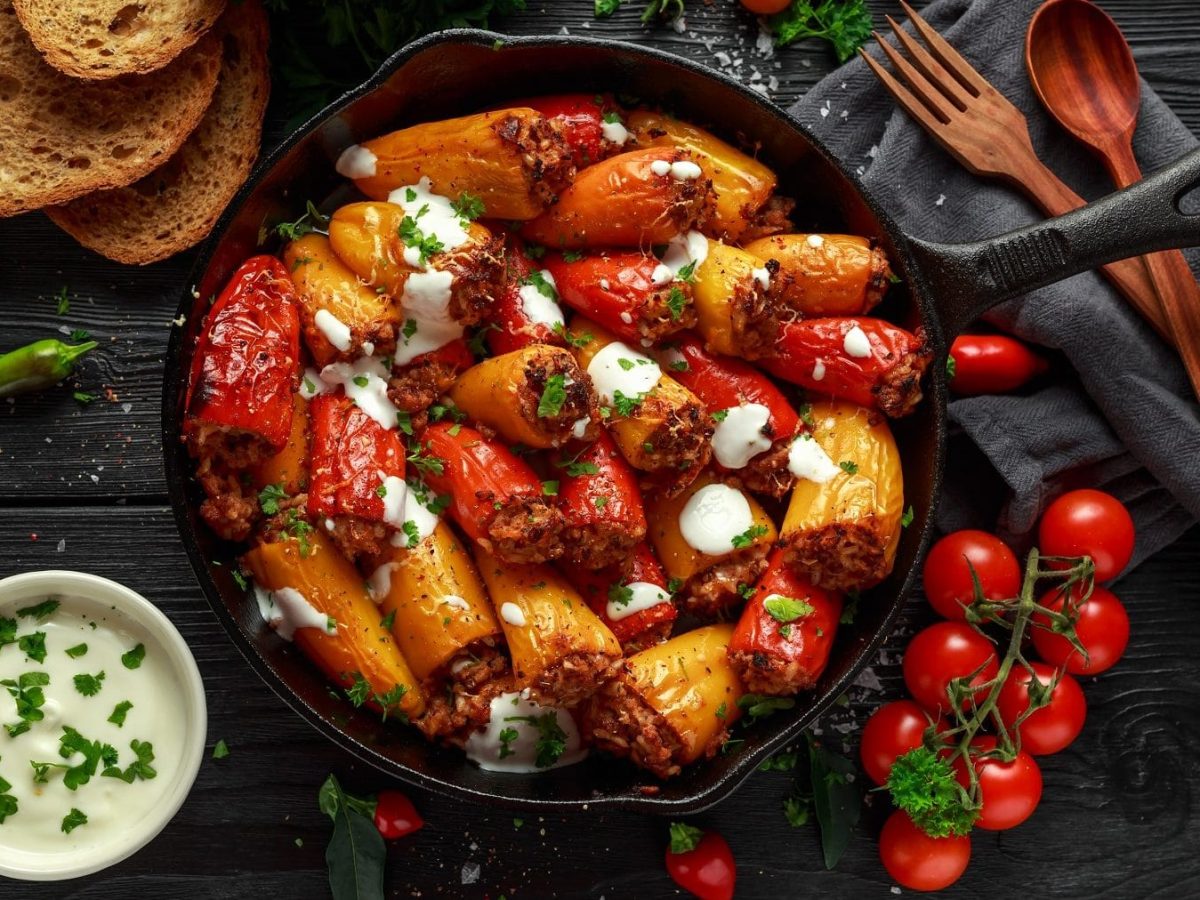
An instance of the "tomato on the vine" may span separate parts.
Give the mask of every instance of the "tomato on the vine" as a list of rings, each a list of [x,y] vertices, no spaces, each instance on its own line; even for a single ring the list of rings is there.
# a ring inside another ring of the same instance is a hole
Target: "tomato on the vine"
[[[412,833],[423,827],[424,821],[408,797],[399,791],[386,790],[379,793],[374,814],[374,824],[384,839],[394,840]]]
[[[1086,660],[1066,638],[1049,630],[1049,619],[1044,614],[1036,613],[1033,617],[1032,641],[1037,652],[1045,662],[1076,675],[1094,675],[1110,669],[1124,654],[1130,635],[1130,622],[1124,606],[1116,596],[1103,587],[1096,586],[1087,601],[1079,607],[1073,599],[1071,606],[1078,609],[1078,617],[1075,623],[1076,636],[1087,652]],[[1064,591],[1058,590],[1041,597],[1040,604],[1055,612],[1062,612],[1065,604]],[[1079,592],[1077,588],[1072,594],[1077,599]]]
[[[1126,508],[1114,497],[1098,490],[1083,489],[1069,492],[1056,499],[1043,514],[1038,533],[1039,548],[1042,555],[1071,557],[1090,556],[1095,564],[1095,580],[1106,581],[1115,578],[1128,564],[1132,556],[1135,541],[1134,524]]]
[[[860,755],[864,770],[876,785],[884,785],[896,759],[911,750],[923,745],[923,736],[930,723],[928,715],[912,700],[898,700],[886,704],[875,711],[866,722],[861,736]],[[941,718],[935,720],[940,727]]]
[[[958,880],[966,869],[971,856],[971,841],[969,835],[938,838],[930,837],[914,824],[906,812],[898,810],[889,817],[881,832],[879,849],[882,862],[890,875],[902,886],[913,890],[932,891],[944,889]]]
[[[903,668],[905,683],[912,697],[929,712],[948,711],[950,707],[947,690],[952,678],[971,676],[970,686],[979,686],[995,677],[998,670],[998,659],[992,644],[988,639],[964,623],[956,622],[939,622],[921,631],[910,642],[904,653]],[[974,692],[977,702],[982,701],[985,689],[980,687]]]
[[[674,840],[666,852],[665,863],[669,876],[680,886],[702,900],[729,900],[733,897],[736,878],[736,868],[732,853],[726,841],[716,832],[706,831],[696,840],[688,840],[685,845],[692,848],[680,851]],[[689,826],[681,826],[694,836],[700,830]],[[679,826],[672,825],[673,836]]]
[[[964,606],[970,604],[974,597],[973,568],[985,599],[1000,600],[1015,598],[1020,591],[1021,571],[1017,559],[1009,547],[997,537],[979,530],[961,530],[947,535],[934,544],[927,557],[923,572],[923,582],[926,596],[936,612],[944,618],[952,620],[965,620]]]
[[[1082,729],[1086,718],[1086,702],[1083,691],[1078,682],[1070,674],[1063,674],[1051,693],[1049,703],[1030,714],[1018,727],[1022,748],[1033,755],[1047,755],[1059,752],[1072,743]],[[997,710],[1006,727],[1012,730],[1013,724],[1030,706],[1028,685],[1031,680],[1030,672],[1023,667],[1017,667],[1010,673],[997,698]],[[1053,667],[1041,662],[1031,662],[1032,667],[1039,683],[1047,687],[1052,683],[1057,673]]]
[[[1035,811],[1042,794],[1043,782],[1039,766],[1028,752],[1021,750],[1011,762],[1004,762],[997,759],[975,759],[974,764],[979,780],[981,805],[975,825],[986,830],[1006,830],[1022,823]],[[994,750],[997,744],[996,738],[982,735],[971,742],[971,749],[980,754]],[[953,764],[957,780],[965,787],[969,785],[968,773],[962,757],[955,759]]]

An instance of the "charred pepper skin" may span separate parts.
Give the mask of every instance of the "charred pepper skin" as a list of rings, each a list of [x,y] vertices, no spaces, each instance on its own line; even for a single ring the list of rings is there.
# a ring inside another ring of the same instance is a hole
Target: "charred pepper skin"
[[[292,399],[299,373],[300,323],[293,284],[284,265],[275,257],[260,255],[247,260],[235,273],[209,312],[195,353],[188,396],[185,430],[191,436],[207,426],[250,435],[272,453],[279,453],[286,445],[290,433],[293,408]]]

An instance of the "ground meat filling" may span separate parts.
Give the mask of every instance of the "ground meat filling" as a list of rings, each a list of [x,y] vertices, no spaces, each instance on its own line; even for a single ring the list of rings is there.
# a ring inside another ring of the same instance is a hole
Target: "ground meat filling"
[[[847,590],[877,583],[888,573],[886,550],[887,540],[872,515],[853,523],[836,522],[814,529],[790,535],[784,561],[792,568],[810,578],[816,586],[837,590]]]
[[[771,448],[753,457],[745,467],[733,473],[745,488],[755,493],[763,494],[778,499],[786,495],[793,485],[795,478],[789,468],[789,451],[791,444],[791,438],[774,442]]]
[[[587,651],[579,651],[563,655],[534,678],[528,685],[533,699],[544,705],[571,708],[592,696],[602,685],[616,676],[622,657]],[[518,670],[517,675],[518,681],[526,681]]]
[[[657,288],[649,294],[634,315],[639,334],[654,343],[683,329],[694,327],[697,321],[697,315],[692,304],[692,288],[688,282],[675,281]]]
[[[665,487],[658,482],[669,482],[670,497],[684,489],[709,462],[711,455],[711,438],[714,428],[710,418],[698,403],[675,404],[652,393],[641,404],[636,414],[639,419],[658,421],[658,425],[646,436],[642,469],[670,477],[651,480],[658,487]]]
[[[739,236],[739,240],[744,243],[779,233],[790,232],[793,228],[790,216],[795,206],[795,200],[775,193],[758,209],[743,208],[742,214],[750,223],[746,230]]]
[[[627,521],[618,522],[600,521],[569,528],[565,535],[567,547],[565,555],[570,561],[590,570],[596,570],[620,563],[626,559],[634,547],[644,539],[646,530],[644,523],[637,524]]]
[[[678,736],[663,717],[643,700],[623,678],[617,678],[603,687],[585,710],[584,731],[596,747],[619,757],[629,759],[663,780],[681,772],[681,765],[677,761],[685,749]]]
[[[738,354],[746,359],[758,359],[772,354],[779,335],[781,318],[779,311],[785,308],[777,300],[784,285],[779,282],[779,263],[775,260],[768,260],[765,267],[770,274],[772,282],[770,289],[766,288],[756,279],[752,278],[737,284],[729,300],[730,308],[731,334]]]
[[[255,525],[261,517],[261,511],[256,492],[242,480],[239,473],[227,470],[222,466],[215,466],[207,459],[201,466],[197,474],[198,480],[207,497],[201,504],[200,515],[210,529],[223,539],[240,542],[247,539]]]
[[[493,647],[481,644],[471,648],[448,666],[445,672],[436,674],[427,680],[424,686],[428,700],[426,713],[415,723],[427,737],[443,739],[449,743],[460,744],[476,729],[487,725],[490,718],[490,705],[495,696],[513,689],[508,659]]]
[[[222,425],[197,421],[189,419],[186,426],[184,440],[190,456],[201,461],[201,468],[218,462],[230,469],[243,469],[260,462],[275,454],[275,450],[257,433]]]
[[[496,133],[504,142],[514,145],[520,152],[530,193],[547,206],[555,202],[559,193],[572,183],[576,172],[570,148],[562,133],[561,124],[542,116],[528,117],[511,115],[503,118],[494,126]]]
[[[907,353],[883,375],[881,382],[872,389],[880,410],[890,417],[897,418],[910,414],[922,399],[921,380],[932,358],[932,350],[924,340],[923,330],[917,329],[917,337],[920,343],[916,349]]]
[[[319,526],[335,543],[344,556],[353,561],[362,556],[374,556],[383,553],[389,544],[389,539],[394,530],[380,522],[376,522],[352,515],[341,515],[321,520]]]
[[[741,591],[754,584],[766,568],[769,545],[759,544],[733,553],[708,568],[694,574],[688,579],[680,593],[684,610],[694,615],[706,618],[716,618],[743,601]]]
[[[561,512],[541,497],[510,497],[495,514],[487,526],[487,549],[501,560],[517,564],[544,562],[560,557],[564,550],[562,536],[566,526]]]
[[[576,423],[583,419],[589,419],[582,440],[594,440],[599,428],[600,414],[597,399],[588,379],[581,377],[581,371],[571,358],[556,353],[549,357],[549,365],[544,357],[533,357],[525,367],[523,383],[518,386],[518,398],[522,417],[547,435],[553,447],[561,446],[574,438],[573,433]],[[549,378],[562,375],[565,398],[556,411],[543,415],[548,410],[541,408],[541,401]]]
[[[708,219],[713,195],[711,178],[699,178],[692,180],[682,180],[671,177],[670,182],[672,197],[671,203],[665,214],[675,226],[677,232],[683,233],[691,229],[701,230]]]
[[[869,308],[880,302],[894,278],[886,253],[872,242],[870,257],[870,267],[866,289],[866,297]]]
[[[503,238],[489,236],[485,241],[473,236],[469,242],[436,258],[433,267],[453,274],[449,306],[449,313],[454,320],[463,325],[474,325],[482,322],[488,317],[497,296],[504,286],[505,271]]]
[[[792,660],[782,660],[757,651],[730,651],[729,656],[731,664],[737,672],[742,683],[749,692],[774,696],[787,696],[813,688],[815,681],[802,663]]]
[[[420,431],[425,425],[424,411],[453,386],[459,373],[457,366],[437,358],[423,359],[419,358],[405,367],[394,369],[389,381],[388,398],[398,409],[410,413],[410,423],[414,431]]]

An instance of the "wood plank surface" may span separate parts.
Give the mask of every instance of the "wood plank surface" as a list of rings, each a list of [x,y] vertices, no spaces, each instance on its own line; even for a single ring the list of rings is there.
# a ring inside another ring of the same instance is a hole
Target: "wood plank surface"
[[[79,248],[39,214],[0,222],[0,347],[82,327],[103,343],[79,371],[79,387],[101,398],[83,407],[66,390],[0,403],[0,576],[43,568],[76,568],[118,579],[156,601],[188,637],[207,682],[211,741],[224,738],[232,751],[225,761],[205,761],[195,789],[177,819],[144,852],[101,874],[62,885],[0,884],[0,898],[160,898],[321,897],[327,895],[323,854],[330,826],[316,808],[316,789],[331,770],[355,791],[385,788],[384,779],[320,737],[286,708],[244,663],[201,598],[166,509],[159,432],[161,374],[172,316],[187,283],[191,255],[139,269],[111,264]],[[1200,740],[1200,527],[1121,582],[1117,591],[1129,607],[1134,633],[1128,657],[1114,670],[1086,684],[1090,716],[1083,735],[1067,752],[1042,761],[1046,787],[1042,805],[1029,823],[1004,835],[976,834],[972,867],[948,895],[959,897],[1184,897],[1200,895],[1200,773],[1192,750]],[[423,832],[390,848],[388,896],[649,898],[679,896],[662,868],[665,822],[635,814],[526,817],[518,829],[512,810],[475,806],[411,790],[428,823]],[[759,772],[732,798],[694,820],[726,835],[739,863],[739,897],[887,897],[892,889],[874,844],[885,803],[874,801],[837,871],[824,872],[814,828],[790,829],[779,806],[791,787],[788,775]],[[685,32],[639,25],[640,3],[631,0],[610,20],[594,21],[589,0],[530,0],[528,11],[496,25],[513,33],[581,32],[642,41],[759,80],[778,79],[770,97],[789,105],[834,65],[823,45],[809,42],[762,59],[753,54],[758,24],[726,0],[690,0]],[[1109,0],[1103,4],[1127,32],[1147,80],[1195,132],[1200,132],[1200,4],[1193,0]],[[852,741],[871,709],[902,692],[898,657],[909,635],[930,616],[919,597],[871,670],[821,727],[830,741]],[[891,0],[870,0],[878,24],[899,5]],[[273,108],[267,141],[281,137],[283,115]],[[59,316],[55,295],[66,286],[71,310]],[[481,868],[476,883],[461,883],[474,864]]]

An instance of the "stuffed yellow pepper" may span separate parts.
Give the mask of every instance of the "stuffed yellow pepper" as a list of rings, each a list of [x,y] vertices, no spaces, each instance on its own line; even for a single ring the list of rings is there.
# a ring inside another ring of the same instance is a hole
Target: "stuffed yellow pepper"
[[[744,250],[720,242],[710,241],[705,259],[695,267],[692,302],[698,317],[697,327],[710,351],[746,359],[756,359],[770,354],[778,337],[780,326],[780,307],[777,300],[783,281],[774,262],[760,259]]]

